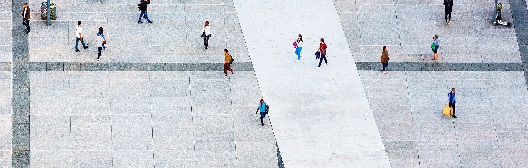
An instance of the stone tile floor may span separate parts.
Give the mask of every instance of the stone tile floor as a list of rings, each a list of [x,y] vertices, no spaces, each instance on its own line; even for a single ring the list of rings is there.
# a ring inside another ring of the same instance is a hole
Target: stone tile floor
[[[385,75],[378,71],[360,71],[362,81],[367,91],[367,95],[387,151],[389,155],[392,167],[524,167],[528,165],[526,142],[528,130],[528,116],[527,105],[520,103],[528,100],[528,95],[523,72],[452,72],[405,72],[391,71]],[[457,89],[457,104],[456,111],[457,119],[443,116],[442,111],[443,105],[447,104],[447,94],[453,86]]]
[[[478,1],[468,0],[454,1],[451,22],[451,26],[447,26],[444,21],[444,7],[441,1],[418,1],[376,0],[367,2],[352,0],[333,1],[340,17],[355,60],[361,62],[378,62],[381,54],[382,46],[387,46],[393,62],[422,62],[424,57],[426,62],[432,62],[432,52],[430,48],[433,35],[438,34],[440,42],[439,57],[440,62],[473,63],[502,63],[521,62],[518,43],[514,28],[498,27],[492,25],[493,7],[494,1]],[[503,19],[509,21],[513,21],[509,1],[501,1],[503,5]]]
[[[42,167],[60,165],[67,167],[154,167],[180,167],[186,165],[192,167],[274,167],[277,163],[275,141],[268,122],[263,128],[259,124],[258,117],[254,112],[261,96],[253,72],[239,72],[228,78],[224,78],[221,72],[106,72],[31,72],[31,101],[31,167]]]
[[[136,0],[106,1],[80,1],[60,0],[53,3],[58,4],[58,19],[52,22],[51,26],[46,26],[44,21],[34,21],[34,32],[30,34],[30,60],[41,62],[94,62],[98,52],[95,46],[95,38],[99,27],[103,27],[107,41],[107,50],[103,51],[103,62],[136,62],[145,63],[149,62],[182,63],[214,63],[223,62],[223,49],[227,47],[238,62],[245,62],[249,61],[241,29],[231,1],[153,1],[148,8],[149,17],[155,24],[137,24],[139,14]],[[79,53],[74,53],[75,39],[75,27],[78,20],[83,21],[82,25],[85,36],[85,41],[90,48]],[[206,20],[210,21],[212,36],[210,40],[209,50],[203,50],[203,40],[200,36],[203,25]],[[40,1],[30,1],[31,9],[40,9]],[[38,18],[39,12],[34,10],[32,14],[32,18]]]

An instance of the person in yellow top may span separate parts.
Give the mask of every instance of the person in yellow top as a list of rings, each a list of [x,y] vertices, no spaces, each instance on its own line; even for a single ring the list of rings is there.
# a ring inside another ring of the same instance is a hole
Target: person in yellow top
[[[382,66],[383,67],[382,70],[385,75],[386,72],[386,68],[388,67],[388,63],[390,59],[389,56],[388,51],[386,46],[383,46],[383,51],[381,56],[381,60]]]
[[[227,49],[224,49],[224,56],[225,54],[224,61],[224,67],[223,72],[224,70],[224,76],[227,76],[227,70],[231,71],[232,73],[233,74],[234,74],[234,70],[233,69],[232,70],[230,66],[233,61],[234,60],[230,54],[229,54]]]

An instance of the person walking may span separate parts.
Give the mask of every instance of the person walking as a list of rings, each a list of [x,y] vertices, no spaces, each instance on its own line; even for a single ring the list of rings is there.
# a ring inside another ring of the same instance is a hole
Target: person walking
[[[202,38],[204,38],[204,44],[206,51],[208,48],[208,43],[210,36],[211,38],[210,28],[209,21],[205,21],[205,24],[202,30],[203,34],[202,32]]]
[[[383,49],[381,57],[382,69],[382,71],[385,75],[386,73],[386,68],[387,70],[389,60],[390,60],[387,48],[386,46],[383,46]]]
[[[106,48],[105,43],[106,45],[106,39],[104,33],[103,34],[104,31],[102,27],[100,27],[98,32],[97,35],[97,36],[101,35],[103,39],[103,42],[102,45],[104,51]]]
[[[444,0],[443,6],[444,5],[445,7],[445,21],[448,26],[450,25],[451,13],[452,12],[453,0]]]
[[[144,16],[148,23],[154,23],[149,19],[147,11],[148,5],[148,1],[146,0],[144,0],[142,1],[138,4],[138,7],[141,12],[139,16],[138,23],[144,23],[141,20],[142,17]]]
[[[234,74],[234,70],[230,67],[231,64],[234,60],[230,54],[229,54],[227,49],[224,49],[224,66],[223,73],[224,71],[224,76],[227,76],[227,70],[231,71],[232,73],[233,74]]]
[[[87,50],[88,46],[86,46],[83,38],[83,31],[81,25],[81,21],[78,21],[78,23],[76,29],[76,39],[75,48],[75,52],[79,52],[80,50],[78,48],[78,44],[80,40],[82,45],[85,50],[86,48]]]
[[[451,92],[448,95],[448,102],[449,102],[448,104],[452,109],[453,118],[457,118],[455,114],[455,110],[456,98],[455,92],[456,92],[455,88],[452,88]]]
[[[264,119],[266,115],[267,107],[266,102],[262,99],[261,98],[260,103],[257,109],[255,114],[257,114],[260,110],[260,116],[261,126],[264,126],[263,119]]]
[[[328,64],[326,56],[327,52],[327,45],[325,43],[323,38],[321,38],[320,41],[320,45],[318,50],[320,54],[320,59],[319,64],[317,68],[318,70],[321,65],[323,58],[324,60],[326,65]]]
[[[433,59],[436,63],[438,60],[438,52],[439,44],[438,35],[434,35],[433,37],[433,41],[431,45],[431,48],[433,52],[433,56],[432,61]]]
[[[22,6],[23,6],[22,15],[23,19],[23,23],[22,23],[26,28],[26,33],[27,35],[30,31],[30,16],[31,12],[29,7],[27,3],[23,3]]]
[[[102,34],[97,34],[96,40],[96,44],[98,52],[97,62],[98,61],[100,60],[101,52],[103,48],[103,44],[104,38],[103,39]]]
[[[294,43],[294,47],[296,48],[295,52],[297,56],[297,58],[296,62],[299,62],[301,57],[301,54],[303,43],[302,35],[300,34],[299,34],[297,39]]]

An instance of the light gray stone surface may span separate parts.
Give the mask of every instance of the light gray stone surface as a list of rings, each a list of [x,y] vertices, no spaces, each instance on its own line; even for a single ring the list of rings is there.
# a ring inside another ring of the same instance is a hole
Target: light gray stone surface
[[[275,167],[278,163],[274,136],[268,121],[264,127],[260,126],[258,115],[254,114],[260,96],[257,83],[253,72],[238,72],[229,77],[224,77],[221,72],[129,72],[125,71],[115,72],[99,71],[101,72],[31,72],[31,153],[31,167],[47,167],[60,165],[60,167],[179,167]]]
[[[0,0],[1,5],[0,6],[0,62],[11,62],[12,58],[12,11],[12,1],[10,0]],[[20,25],[22,22],[22,20],[20,20]]]
[[[235,6],[254,67],[262,93],[270,107],[270,118],[285,167],[391,167],[362,85],[343,31],[339,17],[331,0],[287,1],[266,0],[260,1],[234,0]],[[317,63],[312,54],[318,48],[318,40],[323,36],[328,44],[329,64],[316,69]],[[295,63],[296,58],[292,44],[299,33],[303,35],[304,40],[303,49],[304,56],[300,62]]]
[[[11,97],[12,99],[11,92],[12,88],[11,83],[12,78],[11,77],[11,72],[5,71],[0,71],[0,130],[0,167],[12,167],[11,161],[12,155],[11,156],[12,146],[12,114]]]
[[[239,24],[231,1],[152,1],[148,9],[149,18],[155,23],[151,24],[137,24],[139,13],[137,6],[137,0],[97,1],[56,0],[58,17],[48,28],[43,21],[35,21],[30,36],[30,49],[31,61],[46,62],[94,62],[97,55],[97,49],[95,45],[95,38],[99,27],[103,27],[108,44],[107,49],[102,52],[102,62],[134,62],[145,63],[149,62],[182,63],[214,63],[223,62],[223,49],[228,48],[238,62],[248,62],[249,60]],[[83,32],[85,36],[85,41],[90,48],[77,53],[74,52],[75,40],[75,27],[78,20],[82,21]],[[203,25],[206,20],[210,21],[212,36],[209,43],[209,49],[204,51],[203,40],[200,36]],[[29,5],[34,9],[32,17],[39,18],[36,9],[40,9],[40,1],[32,0]]]
[[[526,154],[527,148],[526,134],[528,130],[527,124],[528,118],[526,105],[520,102],[526,101],[528,93],[523,72],[416,72],[390,72],[385,75],[378,71],[360,71],[362,81],[364,85],[386,149],[389,155],[392,167],[521,167],[527,166]],[[443,106],[447,103],[447,95],[452,87],[457,88],[456,119],[442,115]]]
[[[440,42],[439,55],[439,61],[446,62],[498,63],[521,62],[519,49],[514,28],[492,26],[492,21],[494,1],[482,1],[466,0],[454,1],[450,27],[445,24],[443,1],[423,1],[375,0],[371,1],[349,0],[334,0],[335,5],[338,12],[353,55],[356,61],[365,62],[378,62],[381,56],[382,46],[387,46],[392,62],[419,62],[424,61],[431,62],[432,54],[431,48],[432,36],[438,33]],[[503,20],[512,22],[512,18],[509,1],[500,1],[503,5]]]

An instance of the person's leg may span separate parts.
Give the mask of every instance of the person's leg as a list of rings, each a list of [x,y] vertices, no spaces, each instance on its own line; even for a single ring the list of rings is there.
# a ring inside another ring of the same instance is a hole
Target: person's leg
[[[145,12],[140,12],[139,19],[138,18],[138,23],[142,23],[141,18],[143,17],[144,13]]]
[[[207,50],[208,47],[208,41],[209,37],[207,36],[205,37],[204,38],[204,45]]]
[[[84,49],[87,49],[88,48],[85,43],[84,40],[84,38],[81,39],[81,44],[82,44]]]
[[[145,12],[144,15],[147,20],[148,24],[149,23],[153,22],[149,19],[148,15],[148,12]]]
[[[320,59],[318,66],[319,67],[320,67],[323,60],[323,56],[321,54],[319,61]]]
[[[225,76],[227,75],[228,65],[228,63],[224,63],[224,67],[223,71]]]
[[[385,71],[386,65],[385,67],[385,63],[382,63],[382,71]]]
[[[297,61],[298,60],[300,60],[300,52],[301,48],[299,47],[297,47],[296,50],[295,54],[296,53],[298,57]]]
[[[261,117],[260,118],[262,127],[264,125],[263,120],[265,117],[265,113],[261,112],[260,113]]]
[[[27,20],[26,26],[27,30],[27,33],[31,32],[30,31],[30,20]]]
[[[228,70],[232,72],[232,74],[234,74],[234,70],[230,67],[232,65],[228,63],[227,66],[228,66]]]
[[[328,64],[326,57],[326,55],[325,55],[321,58],[324,58],[325,62],[325,64]]]
[[[453,116],[455,116],[455,109],[456,105],[455,104],[457,103],[452,103],[453,112]]]
[[[98,47],[98,55],[97,60],[99,60],[100,59],[102,47]]]
[[[76,37],[75,47],[75,51],[78,52],[79,51],[78,46],[78,44],[80,40],[81,39]]]
[[[445,11],[445,22],[447,25],[448,21],[448,11]]]
[[[450,22],[451,16],[451,10],[448,14],[448,22]]]

